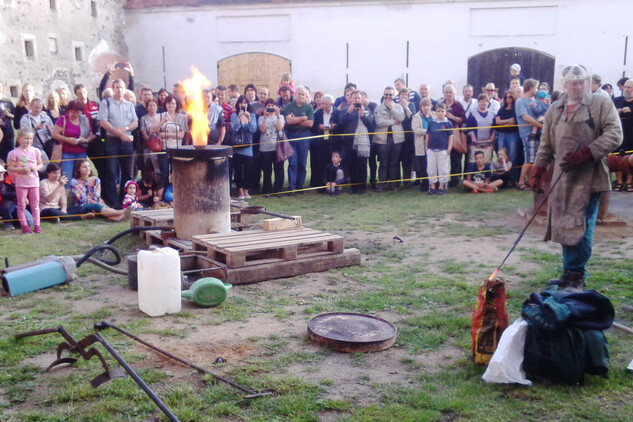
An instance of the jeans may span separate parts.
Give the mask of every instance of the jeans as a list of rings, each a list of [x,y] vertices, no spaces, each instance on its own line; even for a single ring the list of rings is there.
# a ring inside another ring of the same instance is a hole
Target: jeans
[[[366,189],[368,158],[359,156],[353,148],[344,150],[344,156],[343,163],[347,170],[351,185],[351,189],[352,193],[365,193]],[[338,180],[336,183],[339,184]]]
[[[77,214],[85,214],[91,212],[100,213],[104,206],[104,205],[96,203],[87,204],[75,206],[68,208],[68,214],[74,215]]]
[[[601,192],[591,194],[586,210],[586,225],[585,234],[581,241],[576,245],[570,246],[562,245],[563,253],[563,269],[565,274],[569,271],[577,271],[586,274],[585,267],[592,253],[592,244],[594,231],[599,207]]]
[[[460,182],[464,173],[463,168],[463,162],[464,154],[458,152],[453,148],[450,153],[450,158],[449,156],[450,164],[450,173],[451,173],[449,185],[451,187],[457,186]],[[461,134],[458,134],[454,136],[461,136]]]
[[[86,152],[80,153],[71,153],[63,152],[62,155],[61,168],[61,172],[67,176],[68,180],[65,186],[66,190],[70,188],[70,181],[74,176],[74,169],[76,160],[88,158]]]
[[[0,204],[0,216],[3,221],[5,227],[11,226],[15,227],[17,226],[15,221],[7,221],[10,220],[15,220],[18,218],[17,211],[17,204],[15,201],[7,200],[3,200]],[[29,226],[33,225],[33,218],[29,210],[25,210],[25,215],[27,222]]]
[[[60,209],[54,208],[46,208],[41,210],[40,216],[47,219],[51,217],[59,217],[63,221],[72,221],[81,220],[81,217],[78,215],[70,215],[61,211]]]
[[[252,156],[247,156],[242,154],[234,153],[233,158],[234,172],[236,187],[239,189],[244,189],[249,190],[252,185],[252,168],[254,160]]]
[[[259,153],[260,167],[263,172],[263,193],[267,194],[279,192],[282,190],[284,181],[284,162],[278,163],[276,160],[276,151],[270,151],[266,152],[260,151]],[[273,170],[274,172],[274,183],[273,185],[272,178]]]
[[[399,166],[401,150],[403,143],[394,143],[391,135],[389,135],[385,144],[378,144],[378,159],[380,164],[378,171],[379,181],[384,183],[378,187],[387,188],[387,186],[384,182],[391,180],[400,180],[400,171]],[[391,183],[392,187],[399,187],[400,181]]]
[[[295,154],[289,158],[288,174],[289,186],[289,190],[293,191],[298,189],[302,189],[307,175],[306,167],[308,155],[310,147],[311,139],[304,139],[296,141],[292,141],[292,139],[302,138],[311,136],[311,132],[308,130],[303,131],[287,132],[287,136]]]
[[[508,152],[508,158],[512,163],[513,167],[510,172],[513,180],[518,181],[520,176],[519,155],[519,148],[520,138],[518,132],[497,132],[497,136],[496,140],[497,146],[497,154],[500,149],[505,148]]]
[[[427,169],[427,156],[426,155],[422,156],[415,156],[415,165],[416,177],[420,179],[420,189],[423,193],[427,191],[429,187],[429,183]]]
[[[124,186],[127,181],[131,179],[131,175],[133,158],[132,155],[134,151],[132,142],[124,142],[117,138],[107,137],[105,145],[106,162],[107,164],[106,175],[102,180],[102,196],[105,202],[117,209],[121,199],[124,194]],[[118,195],[116,183],[117,176],[117,163],[120,167],[120,188]]]
[[[160,172],[161,182],[162,187],[166,189],[169,184],[169,177],[170,173],[169,170],[170,164],[169,159],[166,153],[164,154],[160,154],[156,156]]]

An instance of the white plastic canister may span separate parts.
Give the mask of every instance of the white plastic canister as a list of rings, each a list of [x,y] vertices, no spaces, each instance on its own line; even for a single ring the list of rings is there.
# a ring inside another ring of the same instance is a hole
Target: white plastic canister
[[[178,252],[172,248],[166,247],[164,248],[157,248],[151,251],[142,250],[138,252],[138,297],[140,310],[152,317],[166,314],[179,312],[181,308],[181,273],[180,258]]]

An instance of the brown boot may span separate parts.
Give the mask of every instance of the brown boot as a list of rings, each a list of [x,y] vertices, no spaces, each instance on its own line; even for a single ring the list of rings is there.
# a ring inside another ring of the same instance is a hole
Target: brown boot
[[[582,290],[585,286],[585,278],[583,272],[575,271],[568,271],[559,279],[552,279],[548,281],[547,286],[557,286],[561,289],[569,288],[573,288]]]

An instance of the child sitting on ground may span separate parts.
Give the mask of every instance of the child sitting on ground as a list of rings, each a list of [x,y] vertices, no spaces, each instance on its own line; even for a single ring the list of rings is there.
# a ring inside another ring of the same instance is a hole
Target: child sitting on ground
[[[436,105],[436,118],[430,122],[427,130],[426,141],[427,167],[427,172],[429,176],[429,195],[444,195],[445,191],[445,187],[449,180],[450,172],[450,153],[452,149],[454,137],[453,132],[453,125],[446,117],[446,105],[442,103]],[[435,188],[436,184],[439,179],[439,186],[437,190]]]
[[[512,162],[509,160],[507,148],[499,148],[497,155],[497,160],[493,160],[491,164],[491,169],[493,173],[490,179],[490,183],[489,185],[495,188],[507,187],[512,180],[511,178],[510,171],[512,167]]]
[[[137,195],[138,190],[138,184],[132,180],[126,181],[125,188],[126,193],[122,202],[122,208],[125,209],[129,207],[133,210],[139,209],[143,209],[143,206],[139,202]]]
[[[342,159],[340,153],[337,151],[333,151],[331,157],[331,163],[326,166],[323,181],[326,186],[326,191],[332,195],[337,195],[341,193],[342,187],[337,185],[343,184],[345,180],[345,173],[343,168],[341,164]]]
[[[475,163],[471,163],[469,166],[466,178],[462,183],[465,188],[476,194],[482,192],[491,193],[499,189],[489,184],[490,176],[490,165],[485,164],[485,157],[483,151],[475,151]]]
[[[160,176],[156,175],[154,171],[150,169],[144,169],[141,174],[141,179],[137,184],[138,188],[137,193],[138,201],[145,209],[149,209],[162,200],[164,190],[161,184]]]

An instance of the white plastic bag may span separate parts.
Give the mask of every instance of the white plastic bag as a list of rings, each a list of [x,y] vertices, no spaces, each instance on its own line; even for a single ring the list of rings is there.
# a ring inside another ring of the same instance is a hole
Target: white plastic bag
[[[528,327],[527,322],[522,319],[518,319],[511,325],[505,329],[500,339],[496,350],[493,355],[485,372],[482,377],[483,380],[490,383],[514,383],[531,386],[532,382],[526,379],[525,373],[522,368],[522,364],[524,359],[524,350],[526,335]]]

